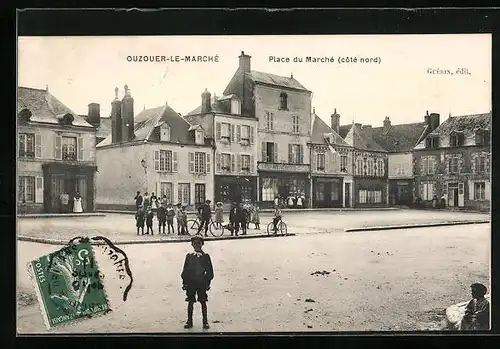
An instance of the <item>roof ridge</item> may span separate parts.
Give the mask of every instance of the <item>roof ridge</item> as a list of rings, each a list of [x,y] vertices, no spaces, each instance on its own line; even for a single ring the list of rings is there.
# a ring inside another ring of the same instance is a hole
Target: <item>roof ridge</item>
[[[45,92],[47,92],[47,90],[45,89],[34,88],[32,87],[18,86],[18,88],[27,89],[35,90]]]

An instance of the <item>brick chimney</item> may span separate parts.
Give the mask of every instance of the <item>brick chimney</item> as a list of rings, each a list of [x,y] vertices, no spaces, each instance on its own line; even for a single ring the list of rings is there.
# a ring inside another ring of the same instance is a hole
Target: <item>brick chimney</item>
[[[242,102],[241,111],[241,115],[248,115],[252,113],[252,102],[253,104],[251,86],[247,82],[245,78],[245,74],[251,72],[251,56],[245,54],[244,51],[241,51],[241,55],[239,57],[239,67],[238,71],[240,86],[239,96]]]
[[[99,127],[100,123],[100,105],[97,103],[91,103],[89,104],[88,105],[88,122],[92,124],[95,127]]]
[[[331,115],[331,128],[337,133],[339,133],[340,123],[340,116],[337,112],[335,107],[334,112],[335,113]]]
[[[362,125],[361,123],[355,123],[354,126],[355,124],[356,128],[361,129]]]
[[[430,112],[426,111],[426,116],[425,114],[424,119],[425,125],[430,125],[430,118],[429,113]]]
[[[431,132],[435,130],[440,124],[440,114],[436,113],[431,113],[429,116],[429,120],[430,130]]]
[[[384,133],[385,132],[386,132],[390,129],[391,125],[390,117],[386,116],[383,122]]]
[[[115,99],[111,103],[111,117],[112,139],[112,143],[121,142],[122,138],[122,125],[121,110],[122,102],[118,98],[118,86],[115,89]]]
[[[211,95],[209,91],[205,88],[204,92],[201,94],[202,100],[201,109],[201,113],[207,113],[211,111]]]
[[[125,85],[124,90],[125,94],[122,100],[121,108],[122,128],[121,126],[122,132],[122,141],[124,142],[131,141],[134,137],[134,100],[132,96],[131,97],[131,92],[127,85]]]
[[[239,68],[241,73],[249,73],[251,70],[251,56],[245,54],[244,51],[242,51],[240,56],[239,57]]]

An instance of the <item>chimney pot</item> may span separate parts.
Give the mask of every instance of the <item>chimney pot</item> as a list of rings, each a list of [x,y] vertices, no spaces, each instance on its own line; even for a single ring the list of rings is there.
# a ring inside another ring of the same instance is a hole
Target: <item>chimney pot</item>
[[[362,124],[360,123],[355,123],[355,126],[360,129],[361,129]]]
[[[335,108],[334,112],[335,113],[331,115],[331,128],[337,133],[339,133],[340,123],[340,115],[338,114],[337,113]]]
[[[201,112],[203,113],[207,113],[211,111],[211,95],[206,88],[205,89],[201,96],[202,97]]]
[[[49,88],[47,83],[46,88],[46,92],[49,92]]]
[[[388,116],[386,116],[383,122],[383,127],[386,132],[390,127],[391,126],[391,122]]]
[[[98,127],[100,124],[100,104],[96,103],[92,103],[88,104],[88,117],[87,115],[88,120],[93,126]]]

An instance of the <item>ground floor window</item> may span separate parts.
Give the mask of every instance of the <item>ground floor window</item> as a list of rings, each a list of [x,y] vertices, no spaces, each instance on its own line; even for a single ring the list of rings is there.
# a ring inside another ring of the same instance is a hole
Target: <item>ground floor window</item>
[[[262,181],[262,201],[273,201],[274,199],[278,194],[279,193],[278,188],[278,178],[263,178]]]
[[[422,196],[422,200],[426,201],[430,201],[433,199],[434,193],[434,184],[432,183],[422,183],[422,190],[421,192]]]
[[[172,203],[173,203],[173,184],[169,182],[161,182],[160,185],[160,193],[157,194],[161,197],[162,199],[165,194],[167,202]]]
[[[190,184],[188,183],[180,183],[178,186],[178,201],[184,206],[186,206],[190,204]]]
[[[325,183],[317,183],[316,185],[315,196],[315,200],[318,201],[324,201],[325,199]]]
[[[382,203],[382,191],[378,190],[371,190],[361,189],[363,190],[359,190],[359,203],[363,204],[366,203]]]
[[[306,183],[305,178],[300,177],[296,176],[286,176],[284,173],[282,176],[270,177],[265,177],[261,178],[261,201],[273,201],[278,194],[282,199],[286,200],[288,197],[305,196],[306,192]]]
[[[205,190],[205,184],[195,184],[195,205],[198,206],[202,204],[206,201]]]
[[[485,182],[475,182],[474,185],[474,200],[485,200],[486,196],[485,195],[485,191],[486,187]]]
[[[19,179],[19,189],[18,198],[20,202],[32,203],[35,202],[35,177],[29,176],[20,176]]]

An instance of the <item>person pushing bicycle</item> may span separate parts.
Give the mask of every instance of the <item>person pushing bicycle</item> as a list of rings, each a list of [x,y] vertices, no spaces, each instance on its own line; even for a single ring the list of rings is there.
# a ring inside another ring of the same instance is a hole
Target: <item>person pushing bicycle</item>
[[[280,221],[282,217],[282,213],[279,207],[279,205],[275,205],[274,210],[273,224],[274,232],[275,236],[277,233],[277,225],[279,221]]]
[[[210,200],[206,200],[206,202],[199,207],[198,210],[198,214],[200,218],[200,226],[199,226],[197,234],[199,235],[204,226],[204,233],[205,237],[209,236],[207,234],[212,214],[210,205],[211,201]]]

